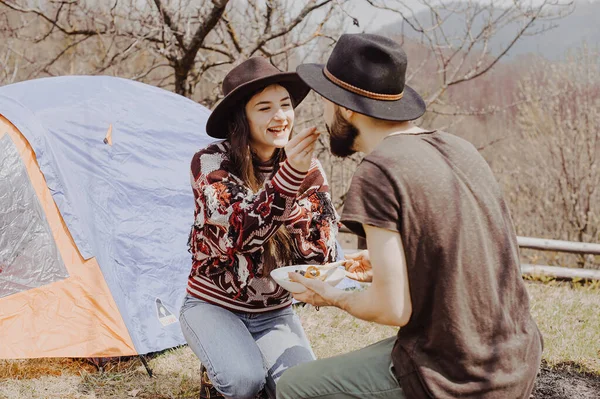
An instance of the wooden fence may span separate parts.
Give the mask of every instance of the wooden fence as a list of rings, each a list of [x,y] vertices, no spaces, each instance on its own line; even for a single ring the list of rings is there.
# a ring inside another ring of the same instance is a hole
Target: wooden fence
[[[600,244],[576,242],[517,236],[519,248],[523,248],[547,251],[564,252],[568,253],[581,254],[600,255]],[[569,268],[554,266],[542,265],[522,264],[521,268],[523,275],[540,276],[548,276],[560,279],[600,280],[600,270],[585,269],[577,268]],[[366,241],[362,238],[358,236],[357,249],[366,249]],[[349,229],[343,227],[339,229],[341,233],[352,233]]]

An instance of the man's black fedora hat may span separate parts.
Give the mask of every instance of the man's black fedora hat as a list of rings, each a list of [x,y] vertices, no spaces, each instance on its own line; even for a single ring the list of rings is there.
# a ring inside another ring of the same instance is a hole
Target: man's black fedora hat
[[[244,100],[251,94],[271,84],[279,84],[287,89],[294,107],[300,104],[311,89],[299,78],[296,72],[282,72],[263,57],[257,56],[248,59],[231,70],[226,76],[222,85],[222,90],[225,97],[219,103],[211,113],[207,122],[206,131],[209,136],[217,138],[228,138],[227,121],[231,114],[232,108],[236,106],[245,106],[239,102]]]
[[[320,95],[341,106],[378,119],[394,121],[405,121],[417,119],[424,114],[426,107],[420,95],[405,83],[407,64],[407,56],[398,43],[383,36],[371,34],[344,34],[338,40],[326,64],[302,64],[296,70],[301,79]]]

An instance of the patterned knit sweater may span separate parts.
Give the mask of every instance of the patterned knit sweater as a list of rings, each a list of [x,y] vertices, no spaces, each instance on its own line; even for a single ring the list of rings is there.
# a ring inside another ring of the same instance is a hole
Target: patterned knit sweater
[[[212,145],[196,153],[191,161],[191,183],[195,198],[195,218],[188,243],[193,262],[187,288],[189,294],[210,303],[238,312],[263,312],[282,308],[291,304],[291,296],[268,275],[263,275],[263,245],[284,224],[294,243],[292,250],[294,264],[316,263],[320,264],[334,260],[336,255],[336,238],[339,219],[332,205],[324,172],[318,160],[314,160],[307,174],[298,172],[285,160],[273,175],[272,168],[260,167],[260,171],[269,175],[259,192],[254,192],[237,176],[231,172],[232,166],[228,158],[228,140]]]

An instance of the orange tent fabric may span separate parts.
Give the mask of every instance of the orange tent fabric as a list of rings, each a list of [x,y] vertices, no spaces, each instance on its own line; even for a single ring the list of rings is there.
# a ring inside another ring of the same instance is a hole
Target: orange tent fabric
[[[75,357],[105,357],[135,355],[137,354],[130,336],[95,258],[84,260],[78,250],[50,193],[31,146],[17,128],[4,117],[0,115],[0,138],[7,134],[17,148],[44,212],[68,273],[69,277],[51,284],[21,292],[2,299],[0,310],[0,358]]]

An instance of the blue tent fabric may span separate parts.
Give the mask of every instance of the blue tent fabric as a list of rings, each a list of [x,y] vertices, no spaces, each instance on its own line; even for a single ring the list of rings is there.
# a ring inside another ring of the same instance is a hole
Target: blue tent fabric
[[[159,88],[121,78],[98,76],[72,76],[40,79],[0,87],[0,110],[21,132],[32,146],[51,193],[80,252],[85,259],[95,256],[120,311],[138,353],[142,354],[161,350],[185,343],[178,323],[161,323],[157,314],[157,303],[161,303],[171,314],[177,315],[182,302],[191,261],[187,248],[187,238],[193,218],[193,197],[190,185],[189,164],[194,153],[215,140],[205,134],[205,125],[210,112],[205,107],[186,98]],[[112,129],[112,146],[104,142],[108,129]]]

